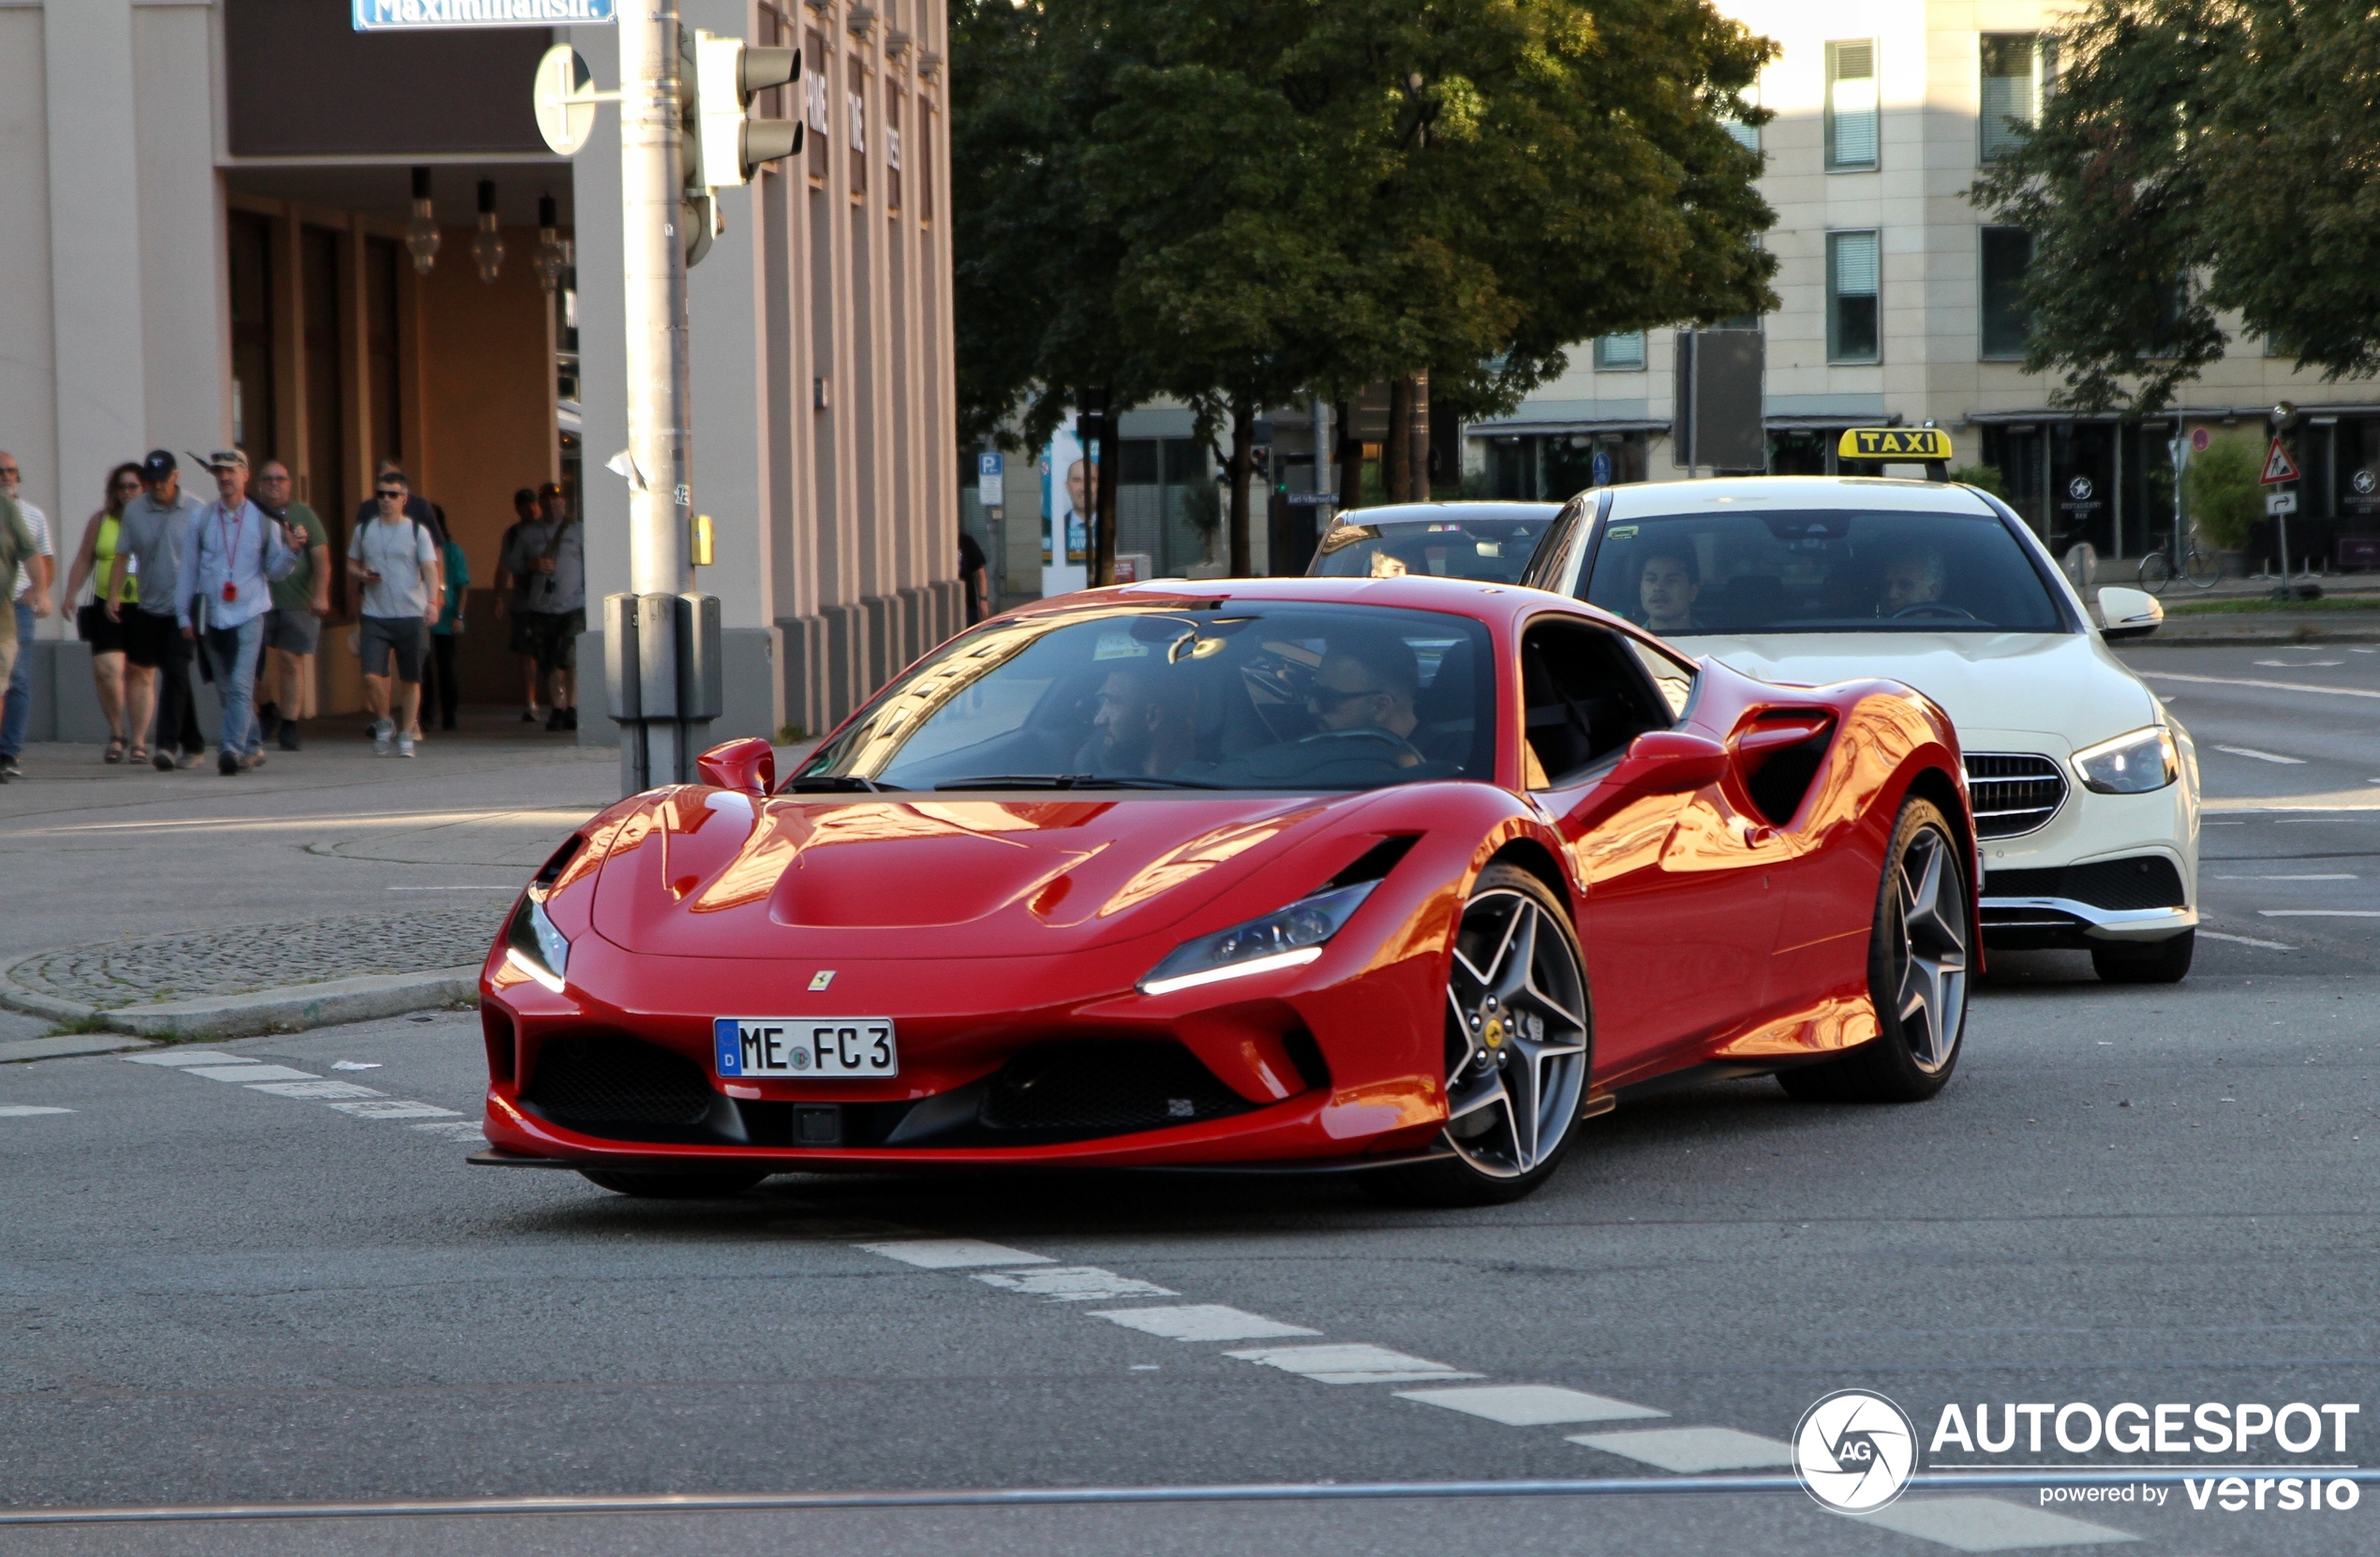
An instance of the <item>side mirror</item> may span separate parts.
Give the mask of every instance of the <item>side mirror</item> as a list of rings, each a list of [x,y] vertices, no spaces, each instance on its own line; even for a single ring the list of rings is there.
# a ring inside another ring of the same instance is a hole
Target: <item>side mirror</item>
[[[2163,620],[2163,607],[2155,598],[2141,590],[2110,585],[2099,590],[2097,604],[2102,622],[2102,637],[2111,641],[2147,637],[2157,630]]]
[[[1719,780],[1729,769],[1730,756],[1724,745],[1702,736],[1676,731],[1653,731],[1637,736],[1612,773],[1614,786],[1651,793],[1683,793],[1696,791]]]
[[[713,787],[764,797],[773,789],[775,781],[774,751],[768,741],[760,737],[747,737],[713,748],[698,756],[696,766],[703,782]]]

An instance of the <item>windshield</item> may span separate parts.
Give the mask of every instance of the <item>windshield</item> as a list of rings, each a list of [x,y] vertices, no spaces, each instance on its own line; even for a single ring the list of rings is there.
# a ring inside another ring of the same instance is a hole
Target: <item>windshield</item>
[[[1611,524],[1598,548],[1585,599],[1665,636],[1897,630],[1923,631],[2061,632],[2069,626],[2020,544],[1994,514],[1808,510],[1632,518]]]
[[[1371,526],[1346,523],[1335,527],[1321,540],[1310,573],[1316,576],[1379,577],[1435,575],[1516,585],[1550,519],[1490,521],[1409,523]]]
[[[1485,629],[1469,618],[1432,612],[1331,604],[1227,601],[1119,606],[992,623],[958,638],[895,684],[785,784],[786,791],[870,787],[904,790],[1018,787],[1090,788],[1363,789],[1424,779],[1494,777],[1493,669]]]

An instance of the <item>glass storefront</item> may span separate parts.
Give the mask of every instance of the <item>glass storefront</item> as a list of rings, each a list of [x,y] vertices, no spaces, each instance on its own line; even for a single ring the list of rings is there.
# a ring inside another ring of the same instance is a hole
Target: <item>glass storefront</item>
[[[1598,484],[1619,484],[1647,480],[1649,434],[1642,430],[1491,436],[1486,438],[1486,492],[1480,496],[1500,499],[1564,501],[1580,491]],[[1597,455],[1604,456],[1603,482],[1598,482]]]

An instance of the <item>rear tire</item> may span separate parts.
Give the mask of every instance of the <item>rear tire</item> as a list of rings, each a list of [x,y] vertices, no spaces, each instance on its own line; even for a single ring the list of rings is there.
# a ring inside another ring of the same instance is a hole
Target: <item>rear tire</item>
[[[1778,1073],[1778,1083],[1789,1095],[1806,1102],[1913,1102],[1930,1099],[1945,1086],[1956,1065],[1966,1016],[1971,898],[1965,856],[1944,814],[1927,800],[1912,797],[1905,803],[1894,831],[1872,919],[1868,978],[1881,1036],[1834,1060]]]
[[[2142,947],[2095,946],[2090,950],[2094,970],[2101,981],[2114,984],[2171,984],[2180,982],[2188,973],[2194,956],[2194,927],[2170,939]]]
[[[1465,1207],[1508,1203],[1527,1196],[1552,1176],[1576,1136],[1591,1059],[1592,1015],[1583,955],[1564,905],[1541,882],[1525,870],[1497,863],[1481,873],[1463,912],[1449,973],[1445,1089],[1450,1119],[1439,1143],[1450,1154],[1429,1162],[1358,1175],[1365,1193],[1386,1203],[1412,1207]]]
[[[587,1180],[614,1193],[639,1198],[679,1200],[731,1198],[742,1194],[768,1176],[764,1172],[744,1170],[680,1173],[583,1168],[578,1170]]]

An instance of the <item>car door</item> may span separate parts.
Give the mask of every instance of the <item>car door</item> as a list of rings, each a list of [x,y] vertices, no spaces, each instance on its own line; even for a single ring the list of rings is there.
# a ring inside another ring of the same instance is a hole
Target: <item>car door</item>
[[[1662,1069],[1698,1044],[1743,1024],[1763,1006],[1778,921],[1761,824],[1739,808],[1721,781],[1671,793],[1632,783],[1621,759],[1638,735],[1678,726],[1693,690],[1691,670],[1669,660],[1658,681],[1644,656],[1653,652],[1623,634],[1572,617],[1546,615],[1532,623],[1523,636],[1520,671],[1525,710],[1524,779],[1554,816],[1585,894],[1581,935],[1595,1000],[1598,1084],[1624,1081]]]

